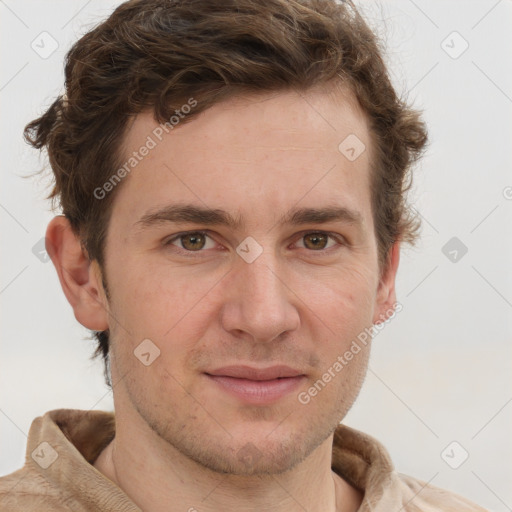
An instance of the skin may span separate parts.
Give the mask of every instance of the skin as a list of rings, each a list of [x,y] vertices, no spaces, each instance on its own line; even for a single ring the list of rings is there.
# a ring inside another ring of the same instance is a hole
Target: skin
[[[348,348],[364,328],[386,319],[395,304],[395,278],[399,260],[399,244],[392,246],[388,267],[380,273],[370,202],[369,173],[371,146],[367,122],[350,92],[315,89],[306,93],[286,92],[233,98],[209,109],[191,121],[175,126],[119,185],[107,233],[104,274],[112,300],[106,298],[97,263],[87,260],[63,215],[51,220],[46,234],[61,284],[79,322],[90,330],[110,329],[112,382],[116,417],[116,437],[95,462],[95,467],[122,488],[144,511],[304,511],[357,511],[363,495],[331,470],[333,432],[353,404],[366,374],[370,344],[358,353],[306,406],[297,401],[298,392],[309,389]],[[298,369],[307,376],[300,388],[268,405],[250,405],[210,382],[203,372],[231,364],[265,367],[283,363]],[[179,202],[222,209],[244,222],[236,228],[167,221],[138,232],[133,226],[149,209]],[[363,219],[360,225],[336,221],[300,225],[280,224],[280,218],[293,207],[321,208],[335,205],[357,210]],[[124,147],[127,157],[142,145],[158,124],[148,112],[138,115],[125,136]],[[355,134],[368,148],[352,163],[337,148],[348,134]],[[207,231],[204,248],[194,251],[179,238],[164,246],[173,235],[201,229]],[[263,248],[263,253],[250,264],[239,256],[235,248],[249,235]],[[133,353],[143,339],[149,339],[160,349],[160,356],[146,367]],[[319,250],[305,235],[321,231],[334,234]],[[252,461],[242,458],[251,449]]]

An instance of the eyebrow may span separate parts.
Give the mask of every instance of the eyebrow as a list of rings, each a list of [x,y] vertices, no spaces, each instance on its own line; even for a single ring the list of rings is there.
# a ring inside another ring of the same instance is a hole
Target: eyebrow
[[[210,226],[225,226],[235,230],[240,229],[244,224],[242,217],[233,217],[230,213],[220,209],[214,209],[188,204],[176,204],[166,206],[146,212],[134,225],[135,231],[142,231],[157,225],[168,223],[192,223]],[[313,224],[319,224],[331,222],[341,222],[363,228],[363,215],[358,211],[339,206],[341,207],[307,208],[302,208],[291,210],[281,217],[278,223],[292,225]]]

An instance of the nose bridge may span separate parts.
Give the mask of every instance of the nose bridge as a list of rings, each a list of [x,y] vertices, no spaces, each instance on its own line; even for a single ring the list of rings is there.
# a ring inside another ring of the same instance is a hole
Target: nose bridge
[[[297,328],[299,319],[298,313],[291,301],[291,292],[282,275],[282,268],[279,264],[278,256],[272,251],[264,250],[255,260],[249,263],[241,257],[235,264],[234,273],[233,291],[230,295],[231,304],[228,304],[227,313],[225,319],[225,328],[229,330],[234,329],[247,332],[256,339],[263,340],[272,340],[284,332],[293,330]]]
[[[279,274],[277,258],[268,251],[259,256],[254,262],[250,263],[243,262],[240,266],[240,272],[244,277],[245,282],[250,286],[252,293],[247,294],[255,300],[259,298],[266,299],[266,303],[270,306],[272,301],[280,301],[287,295],[282,281],[282,277]]]

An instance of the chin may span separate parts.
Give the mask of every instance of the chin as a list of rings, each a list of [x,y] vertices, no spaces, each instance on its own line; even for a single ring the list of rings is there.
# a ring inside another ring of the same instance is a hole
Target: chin
[[[280,474],[291,470],[303,461],[330,436],[333,429],[329,428],[325,424],[312,429],[304,425],[287,424],[286,419],[270,428],[262,428],[252,425],[230,430],[231,437],[223,436],[204,436],[199,443],[197,437],[183,436],[178,439],[174,436],[166,438],[167,442],[171,444],[189,459],[206,468],[217,473],[241,476],[266,476]]]
[[[299,446],[295,443],[288,445],[271,445],[267,442],[263,447],[262,443],[258,445],[252,442],[247,442],[234,451],[218,453],[208,453],[196,454],[196,462],[215,472],[240,476],[266,476],[279,474],[291,470],[307,456],[303,447]]]

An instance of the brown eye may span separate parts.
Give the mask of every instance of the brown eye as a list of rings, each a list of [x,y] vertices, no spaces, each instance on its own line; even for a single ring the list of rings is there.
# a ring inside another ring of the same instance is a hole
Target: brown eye
[[[178,234],[169,239],[163,240],[163,245],[167,247],[175,246],[177,248],[172,250],[178,253],[192,253],[190,252],[205,253],[209,249],[216,249],[216,243],[212,238],[212,237],[205,232],[199,231],[191,231]]]
[[[303,236],[304,244],[308,249],[318,250],[325,249],[328,242],[329,236],[323,233],[311,233]]]
[[[187,250],[194,251],[203,249],[206,243],[206,238],[204,234],[200,233],[189,233],[191,234],[186,234],[179,237],[182,247]]]

